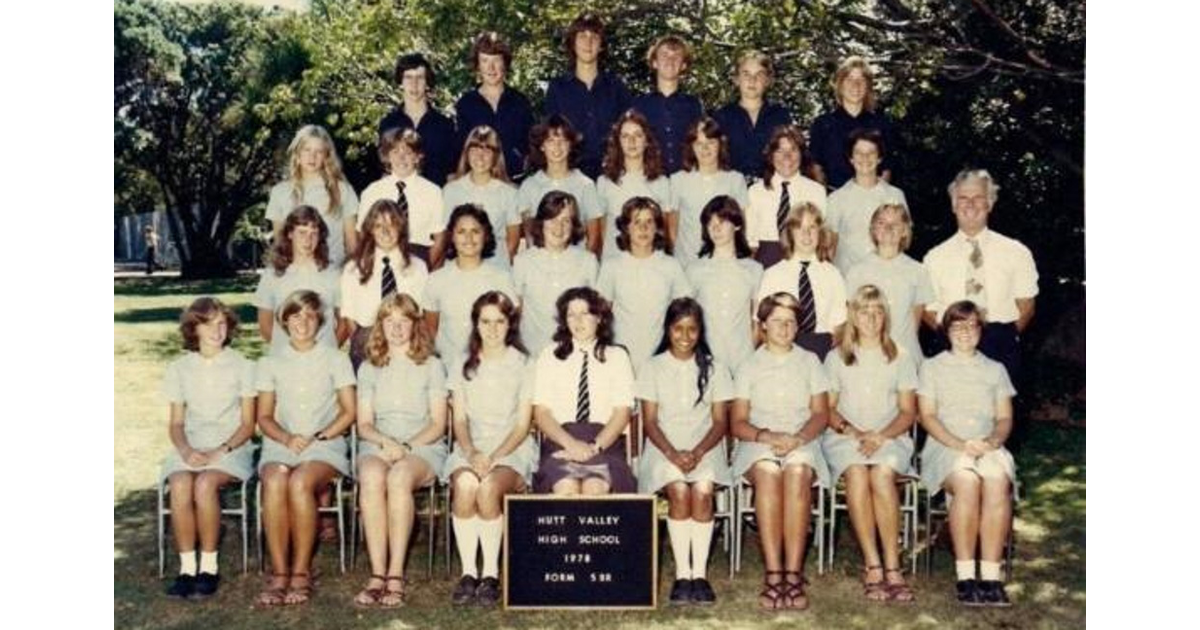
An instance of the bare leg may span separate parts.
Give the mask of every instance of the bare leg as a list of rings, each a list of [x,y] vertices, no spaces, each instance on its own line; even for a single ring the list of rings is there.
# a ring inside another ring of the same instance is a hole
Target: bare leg
[[[868,583],[875,583],[882,580],[881,560],[876,539],[876,523],[872,497],[872,488],[867,466],[856,464],[848,467],[844,474],[848,512],[863,556],[864,564],[869,574],[863,580]]]
[[[713,503],[714,489],[713,483],[708,481],[691,484],[690,499],[691,506],[690,509],[692,519],[703,524],[712,521],[714,516],[714,507]]]
[[[692,506],[691,495],[688,484],[682,481],[678,481],[667,485],[665,489],[668,500],[668,518],[672,520],[686,520],[692,517],[691,510]]]
[[[288,500],[291,512],[292,552],[292,577],[289,583],[289,592],[285,599],[286,603],[303,603],[309,599],[306,590],[310,587],[310,575],[312,557],[316,540],[318,507],[317,496],[319,490],[327,486],[337,474],[337,470],[327,463],[318,461],[307,461],[297,466],[289,477],[288,486]]]
[[[998,479],[985,479],[982,483],[982,514],[980,522],[981,551],[980,555],[981,561],[1002,562],[1005,546],[1011,525],[1011,511],[1010,482],[1006,477]]]
[[[221,510],[219,492],[221,487],[233,481],[234,477],[224,472],[216,470],[207,470],[196,475],[193,489],[196,512],[196,525],[198,529],[200,551],[205,552],[217,551],[219,539]]]
[[[387,575],[393,577],[403,577],[409,541],[412,532],[416,508],[413,493],[433,480],[434,472],[426,461],[416,456],[407,456],[393,464],[387,476],[389,528],[388,534],[390,554]]]
[[[785,570],[793,572],[801,572],[807,542],[807,537],[811,516],[813,472],[811,468],[805,465],[792,465],[784,467],[783,476],[783,543],[785,559]]]
[[[760,595],[759,602],[761,607],[774,609],[784,606],[784,590],[777,586],[783,583],[782,560],[783,512],[783,474],[778,465],[772,462],[760,461],[755,464],[747,474],[754,487],[754,503],[765,573],[764,578],[765,587]]]
[[[600,496],[609,494],[611,489],[610,483],[600,478],[592,477],[584,480],[580,487],[581,493],[585,496]]]
[[[269,464],[261,467],[263,526],[273,574],[277,580],[282,576],[285,588],[289,572],[289,549],[290,517],[288,497],[288,486],[291,469],[281,464]]]
[[[898,569],[900,565],[899,525],[899,499],[895,473],[889,466],[875,465],[870,468],[870,484],[875,520],[882,546],[885,566],[889,569]]]
[[[171,512],[171,525],[177,551],[180,553],[195,552],[197,539],[197,529],[196,514],[194,510],[193,485],[195,474],[187,471],[181,471],[171,474],[168,478],[169,491],[168,495]]]
[[[553,495],[572,496],[578,496],[581,492],[581,485],[578,479],[561,479],[553,485],[551,490]]]
[[[452,515],[458,518],[471,518],[477,515],[477,495],[481,484],[478,476],[469,469],[460,469],[452,474],[451,481],[453,488]]]
[[[521,491],[525,485],[524,479],[514,470],[505,466],[498,466],[491,471],[479,485],[476,497],[476,505],[477,513],[483,520],[490,521],[498,519],[502,516],[503,500],[506,495]]]
[[[976,558],[975,552],[980,526],[981,497],[982,493],[982,481],[975,473],[959,470],[950,474],[944,484],[945,489],[953,496],[949,511],[949,521],[955,558],[959,561],[970,561]]]
[[[359,499],[364,536],[371,567],[371,574],[376,576],[385,574],[388,551],[387,542],[388,523],[386,478],[389,465],[382,459],[373,455],[359,457]],[[382,588],[382,584],[372,584],[368,586]]]

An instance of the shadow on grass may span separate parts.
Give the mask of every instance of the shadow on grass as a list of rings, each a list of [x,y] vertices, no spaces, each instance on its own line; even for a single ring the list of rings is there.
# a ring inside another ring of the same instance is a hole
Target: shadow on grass
[[[251,271],[243,271],[235,278],[200,280],[182,280],[176,277],[130,277],[114,279],[114,295],[131,296],[207,295],[253,291],[258,281],[258,273]]]
[[[129,309],[114,313],[114,319],[115,323],[137,324],[142,323],[177,323],[180,319],[183,309],[179,307],[156,307],[152,308],[143,308]],[[257,308],[250,303],[238,303],[229,305],[235,312],[240,322],[254,324],[257,320]],[[257,330],[252,328],[246,332],[252,334],[257,334]]]

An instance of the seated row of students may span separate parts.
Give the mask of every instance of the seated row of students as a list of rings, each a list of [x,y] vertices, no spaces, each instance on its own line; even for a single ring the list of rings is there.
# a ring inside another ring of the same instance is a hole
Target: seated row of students
[[[805,201],[819,208],[834,236],[829,245],[833,261],[844,274],[871,254],[869,216],[882,203],[905,205],[904,193],[881,178],[884,140],[877,130],[854,130],[849,136],[844,158],[854,167],[854,177],[828,197],[823,186],[801,174],[805,145],[802,132],[789,124],[772,129],[754,175],[762,176],[748,188],[745,179],[730,167],[731,149],[727,133],[714,118],[702,117],[687,129],[679,149],[683,169],[668,175],[665,156],[646,117],[631,109],[618,118],[607,137],[601,177],[594,181],[576,169],[581,138],[565,117],[555,115],[530,130],[528,159],[532,172],[517,188],[506,173],[505,151],[498,132],[488,126],[475,127],[465,137],[462,154],[452,180],[443,189],[421,175],[426,155],[423,139],[413,130],[389,129],[380,136],[379,157],[386,174],[365,189],[360,202],[340,174],[340,162],[326,131],[312,124],[301,129],[290,147],[291,176],[272,189],[266,215],[279,238],[288,211],[299,205],[314,206],[330,226],[330,259],[336,266],[355,249],[370,209],[380,198],[396,201],[410,218],[410,249],[434,270],[443,264],[448,214],[461,205],[472,202],[487,211],[499,249],[493,262],[508,269],[520,248],[523,224],[533,216],[544,194],[557,190],[574,195],[587,232],[586,248],[604,260],[618,255],[616,222],[627,200],[636,197],[652,198],[666,214],[669,249],[686,268],[696,261],[701,244],[700,216],[705,205],[716,196],[732,196],[746,212],[746,236],[758,260],[766,267],[780,260],[780,225],[788,208]]]
[[[452,596],[456,603],[496,604],[502,496],[532,486],[535,492],[596,495],[612,492],[665,492],[669,501],[668,526],[678,574],[669,599],[674,603],[711,603],[716,598],[704,574],[712,533],[713,488],[743,478],[752,484],[766,574],[759,604],[766,608],[807,608],[803,566],[813,484],[826,487],[844,474],[852,523],[865,556],[864,593],[872,601],[910,601],[914,598],[899,569],[897,475],[908,473],[913,446],[908,436],[919,394],[922,424],[929,433],[920,468],[924,484],[950,492],[958,597],[965,604],[1007,605],[998,567],[1009,525],[1009,496],[1014,460],[1002,446],[1011,427],[1011,385],[1002,366],[977,352],[982,319],[972,302],[954,303],[944,315],[951,349],[924,364],[917,379],[915,359],[890,339],[887,303],[876,286],[856,291],[842,342],[823,362],[795,342],[806,311],[790,293],[773,293],[760,302],[755,319],[764,343],[735,371],[714,357],[707,342],[703,307],[688,297],[671,301],[655,355],[635,379],[628,353],[614,341],[612,306],[591,287],[573,287],[557,298],[554,344],[528,360],[519,337],[520,309],[501,292],[489,291],[473,302],[468,350],[459,360],[445,364],[434,352],[419,304],[401,292],[383,300],[366,342],[367,358],[356,380],[346,354],[316,342],[325,309],[316,293],[301,289],[283,301],[276,316],[289,344],[255,366],[228,347],[237,323],[232,311],[211,297],[198,300],[183,314],[181,329],[188,354],[168,366],[164,388],[171,405],[170,434],[175,447],[165,464],[182,571],[167,593],[180,597],[212,595],[217,585],[218,489],[222,484],[249,477],[255,418],[264,438],[259,471],[272,578],[257,600],[263,607],[309,601],[318,491],[351,470],[344,436],[355,422],[359,429],[358,472],[371,577],[354,602],[363,606],[400,607],[408,590],[403,574],[414,512],[413,493],[439,476],[453,486],[453,523],[465,572]],[[628,463],[626,436],[635,398],[640,399],[648,444],[636,478]],[[456,452],[446,458],[447,398],[454,410]],[[530,428],[535,424],[543,437],[536,468]],[[726,464],[724,439],[735,438],[732,462]],[[977,539],[982,556],[975,581]]]

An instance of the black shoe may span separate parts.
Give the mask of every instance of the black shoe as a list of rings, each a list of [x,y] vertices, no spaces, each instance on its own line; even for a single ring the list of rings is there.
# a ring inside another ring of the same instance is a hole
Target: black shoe
[[[704,578],[699,578],[692,581],[692,585],[691,602],[699,605],[710,605],[716,603],[716,596],[708,580]]]
[[[475,577],[468,575],[463,575],[452,594],[452,603],[461,605],[474,602],[476,595],[476,590],[479,583]]]
[[[964,605],[973,607],[982,605],[979,598],[978,584],[976,580],[971,579],[961,580],[956,582],[956,598],[959,603]]]
[[[475,591],[475,603],[480,606],[485,607],[494,607],[499,603],[501,594],[499,580],[495,577],[484,577],[479,582],[478,586]]]
[[[186,599],[194,594],[196,586],[196,575],[179,574],[165,593],[168,597]]]
[[[195,577],[193,598],[200,599],[206,598],[215,594],[218,588],[220,578],[218,574],[201,572]]]
[[[990,580],[983,580],[978,583],[979,602],[984,606],[995,607],[1009,607],[1012,605],[1005,591],[1004,583],[1000,581]]]
[[[693,581],[686,579],[678,579],[673,582],[669,597],[669,603],[672,605],[684,605],[692,602],[693,591]]]

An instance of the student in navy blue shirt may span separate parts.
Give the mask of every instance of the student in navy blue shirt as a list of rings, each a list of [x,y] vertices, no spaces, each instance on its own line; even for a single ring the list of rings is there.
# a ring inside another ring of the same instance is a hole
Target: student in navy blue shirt
[[[862,57],[852,56],[841,62],[835,74],[832,86],[838,106],[834,110],[818,116],[814,121],[810,130],[810,143],[814,165],[814,178],[823,183],[831,190],[837,189],[854,177],[854,170],[849,161],[846,150],[850,134],[857,129],[876,129],[883,137],[884,146],[889,147],[889,155],[895,155],[896,140],[891,121],[881,112],[877,112],[872,69]],[[891,159],[886,155],[879,168],[882,178],[891,183]]]
[[[739,92],[739,100],[725,106],[714,112],[713,117],[728,135],[733,168],[745,176],[748,184],[762,172],[765,166],[764,151],[775,127],[791,125],[792,121],[791,113],[783,106],[766,100],[764,96],[774,77],[774,68],[770,57],[761,52],[751,50],[741,54],[735,67],[732,79]]]
[[[582,142],[579,167],[588,177],[595,179],[600,173],[605,141],[613,123],[629,106],[631,99],[629,91],[621,80],[613,74],[600,71],[600,62],[603,51],[604,29],[603,23],[595,13],[584,13],[572,22],[564,38],[564,48],[568,58],[570,72],[550,80],[544,105],[544,113],[547,117],[557,114],[564,116],[582,136]]]
[[[450,119],[432,107],[427,97],[435,82],[435,74],[428,60],[420,53],[402,54],[397,61],[394,73],[395,80],[400,87],[403,104],[389,112],[380,122],[378,131],[380,136],[389,129],[415,129],[420,136],[425,154],[421,174],[440,187],[445,184],[447,175],[456,161],[461,144],[457,139],[454,124]]]
[[[511,48],[498,33],[490,31],[481,34],[475,39],[471,53],[472,67],[480,80],[477,88],[465,92],[458,100],[455,106],[459,136],[458,146],[463,146],[471,130],[483,125],[496,130],[500,138],[509,179],[518,180],[524,172],[529,132],[535,122],[532,108],[527,97],[517,90],[506,85],[506,76],[512,60]]]
[[[690,48],[684,40],[674,34],[659,38],[647,51],[647,62],[655,76],[655,91],[633,98],[632,108],[644,115],[649,122],[661,150],[664,168],[667,175],[673,174],[680,169],[683,144],[688,130],[703,114],[702,103],[696,96],[679,91],[681,79],[690,67],[692,56]]]

